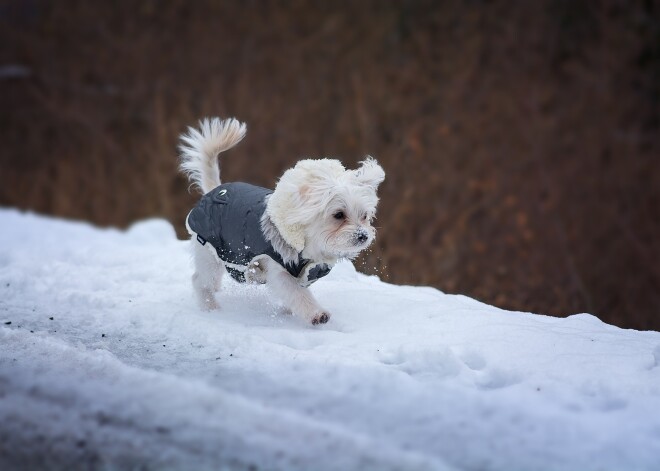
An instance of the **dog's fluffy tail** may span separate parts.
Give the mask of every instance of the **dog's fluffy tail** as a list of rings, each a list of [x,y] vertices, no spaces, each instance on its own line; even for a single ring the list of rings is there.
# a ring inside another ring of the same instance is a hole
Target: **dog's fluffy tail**
[[[187,133],[181,135],[179,148],[181,155],[180,170],[188,177],[192,184],[198,187],[204,195],[221,184],[218,157],[220,153],[233,147],[244,138],[246,131],[246,125],[233,118],[222,120],[218,118],[205,118],[199,122],[199,129],[189,127]]]

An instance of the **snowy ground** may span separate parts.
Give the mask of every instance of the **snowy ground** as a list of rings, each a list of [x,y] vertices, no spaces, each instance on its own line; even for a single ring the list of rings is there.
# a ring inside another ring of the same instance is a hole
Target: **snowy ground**
[[[346,262],[311,288],[334,316],[327,325],[313,328],[290,316],[269,300],[264,287],[246,287],[227,281],[219,298],[223,306],[220,312],[202,313],[194,304],[189,279],[192,271],[187,244],[176,239],[171,225],[160,220],[144,221],[123,232],[0,209],[0,469],[241,469],[264,470],[660,470],[660,333],[620,330],[584,313],[564,319],[501,310],[462,296],[446,295],[432,288],[393,286],[358,273]]]

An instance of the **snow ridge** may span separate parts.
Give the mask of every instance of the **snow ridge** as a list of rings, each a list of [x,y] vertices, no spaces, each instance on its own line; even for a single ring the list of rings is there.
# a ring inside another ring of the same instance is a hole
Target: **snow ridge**
[[[446,295],[432,288],[396,286],[357,273],[350,262],[339,264],[327,278],[311,287],[320,301],[334,312],[331,322],[322,327],[311,327],[284,312],[263,287],[247,287],[228,280],[219,299],[223,309],[210,314],[196,310],[189,281],[192,270],[187,242],[176,240],[173,228],[162,220],[143,221],[122,232],[0,208],[0,469],[125,469],[424,470],[473,469],[496,470],[653,470],[660,461],[660,333],[617,329],[586,313],[563,319],[501,310],[462,296]]]

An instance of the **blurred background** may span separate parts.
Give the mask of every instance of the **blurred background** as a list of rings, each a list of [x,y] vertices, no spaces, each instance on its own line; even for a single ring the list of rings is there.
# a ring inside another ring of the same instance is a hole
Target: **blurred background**
[[[358,269],[395,283],[431,285],[449,293],[461,293],[504,308],[558,315],[589,312],[616,326],[660,330],[660,1],[539,0],[535,1],[185,1],[0,0],[0,205],[122,228],[148,216],[168,218],[184,238],[183,219],[198,197],[177,172],[177,136],[203,116],[236,117],[248,123],[247,139],[224,157],[223,178],[273,187],[278,176],[302,157],[339,156],[348,167],[372,153],[388,173],[380,192],[379,235],[374,247],[356,262]]]

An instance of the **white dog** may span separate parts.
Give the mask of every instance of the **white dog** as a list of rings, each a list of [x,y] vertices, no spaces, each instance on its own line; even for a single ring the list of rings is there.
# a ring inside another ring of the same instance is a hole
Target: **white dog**
[[[346,170],[339,161],[330,159],[302,160],[282,175],[274,191],[244,183],[221,184],[218,157],[219,153],[230,149],[242,140],[246,132],[246,125],[234,119],[212,119],[201,120],[199,130],[191,128],[182,136],[180,148],[182,155],[180,168],[204,195],[186,219],[186,226],[192,237],[195,266],[193,285],[201,307],[208,310],[218,308],[215,298],[224,272],[228,271],[237,281],[267,283],[279,299],[295,314],[314,324],[327,323],[331,314],[319,305],[307,288],[310,284],[328,273],[337,260],[345,258],[351,259],[371,244],[375,237],[375,229],[371,226],[378,200],[376,190],[385,177],[384,171],[374,159],[368,156],[357,170]]]

